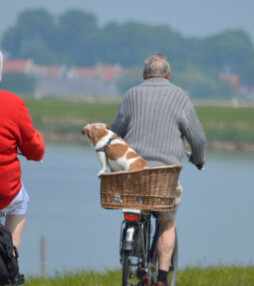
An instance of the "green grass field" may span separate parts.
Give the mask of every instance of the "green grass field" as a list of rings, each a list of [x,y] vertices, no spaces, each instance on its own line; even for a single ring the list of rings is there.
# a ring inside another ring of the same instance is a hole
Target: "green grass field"
[[[118,107],[118,103],[108,103],[98,102],[94,103],[84,102],[75,102],[51,99],[37,100],[31,100],[25,100],[29,110],[35,126],[45,134],[51,134],[60,135],[73,134],[76,140],[81,140],[80,132],[84,124],[92,122],[104,122],[110,124]],[[254,107],[244,107],[234,108],[230,106],[226,107],[212,106],[197,106],[196,109],[197,113],[204,128],[208,141],[221,141],[239,143],[245,143],[254,144]]]
[[[55,100],[48,99],[39,101],[33,100],[26,100],[26,103],[35,126],[37,128],[43,132],[52,132],[56,134],[60,134],[73,133],[80,134],[82,128],[86,123],[97,122],[103,122],[110,123],[112,119],[117,108],[117,104],[107,103],[95,103],[79,102],[75,102],[60,100]]]
[[[177,286],[254,286],[254,266],[247,267],[233,266],[231,267],[219,266],[204,269],[198,268],[188,268],[178,272],[177,282]],[[91,286],[121,286],[121,271],[107,271],[106,273],[86,272],[80,272],[82,271],[75,273],[60,274],[53,278],[46,279],[34,278],[29,278],[25,284],[27,286]]]
[[[225,107],[203,106],[196,108],[199,117],[204,127],[208,140],[215,140],[239,142],[245,142],[254,143],[254,108],[250,107],[235,108],[231,107]]]

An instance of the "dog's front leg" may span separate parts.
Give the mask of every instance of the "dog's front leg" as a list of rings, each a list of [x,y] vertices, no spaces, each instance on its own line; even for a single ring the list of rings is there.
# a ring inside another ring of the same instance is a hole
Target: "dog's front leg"
[[[104,151],[100,151],[102,152],[98,152],[98,155],[101,162],[102,167],[99,173],[98,172],[98,177],[100,177],[100,175],[106,172],[107,168],[107,162],[106,155]]]

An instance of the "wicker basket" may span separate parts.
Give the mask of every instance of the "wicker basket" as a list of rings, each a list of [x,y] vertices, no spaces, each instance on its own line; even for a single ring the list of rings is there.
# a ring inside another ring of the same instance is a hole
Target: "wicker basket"
[[[103,208],[110,209],[124,209],[122,208],[156,211],[167,211],[175,207],[175,202],[176,192],[179,174],[181,169],[181,165],[173,165],[171,166],[167,166],[148,168],[142,170],[129,172],[125,171],[101,174],[101,204]]]

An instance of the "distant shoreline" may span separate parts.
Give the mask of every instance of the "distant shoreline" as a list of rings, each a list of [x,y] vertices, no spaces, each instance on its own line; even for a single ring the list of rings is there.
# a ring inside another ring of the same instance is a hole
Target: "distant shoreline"
[[[118,106],[118,103],[102,102],[67,102],[63,100],[49,99],[40,101],[32,100],[27,100],[27,105],[31,115],[35,128],[41,131],[47,142],[54,142],[58,144],[84,144],[87,139],[81,135],[81,130],[85,124],[93,122],[100,122],[111,123]],[[195,104],[198,117],[204,129],[208,141],[207,146],[208,149],[223,150],[230,150],[237,151],[241,150],[254,152],[254,107],[253,102],[227,102],[221,101],[216,103],[215,101],[200,101],[193,104]]]
[[[247,143],[231,142],[209,141],[211,142],[207,142],[207,149],[216,150],[237,151],[241,151],[254,152],[254,144]]]
[[[48,132],[42,132],[44,138],[47,143],[67,144],[81,145],[85,145],[89,146],[90,142],[87,138],[83,137],[82,136],[81,134],[71,133],[60,134]],[[214,140],[216,141],[208,141],[207,144],[207,149],[210,150],[216,150],[235,151],[239,151],[254,152],[254,144],[249,143],[245,142],[246,143],[240,142],[228,142],[220,141]]]

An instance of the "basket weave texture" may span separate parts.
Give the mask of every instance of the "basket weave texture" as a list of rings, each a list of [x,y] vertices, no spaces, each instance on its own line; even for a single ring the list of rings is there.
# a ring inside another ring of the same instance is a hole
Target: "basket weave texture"
[[[175,207],[175,201],[179,175],[181,169],[181,165],[169,165],[171,166],[154,167],[141,170],[128,172],[129,171],[124,171],[101,174],[101,207],[108,209],[124,209],[122,208],[155,211],[167,211]]]

